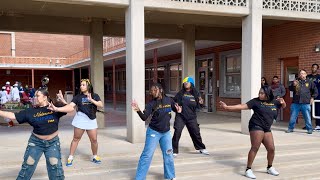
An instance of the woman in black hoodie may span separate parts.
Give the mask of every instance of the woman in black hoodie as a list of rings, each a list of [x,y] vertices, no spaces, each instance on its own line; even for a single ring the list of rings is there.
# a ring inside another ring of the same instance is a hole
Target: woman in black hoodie
[[[193,142],[195,149],[198,150],[201,154],[210,155],[202,141],[199,125],[197,121],[197,109],[201,108],[203,101],[198,91],[194,87],[194,80],[190,77],[186,77],[183,81],[183,86],[181,90],[177,94],[174,98],[174,101],[178,103],[182,108],[182,112],[176,115],[174,125],[174,135],[172,140],[174,157],[178,155],[179,151],[178,146],[179,148],[179,142],[183,128],[186,126],[189,132],[189,134]]]
[[[143,121],[146,121],[151,116],[151,120],[147,129],[146,133],[146,137],[144,149],[140,157],[137,169],[136,174],[135,180],[145,180],[151,163],[154,152],[159,143],[161,148],[163,156],[164,166],[164,178],[172,180],[175,179],[175,171],[173,158],[172,151],[172,144],[171,139],[170,126],[171,112],[174,111],[180,113],[182,109],[170,98],[165,96],[162,86],[159,84],[155,84],[151,86],[150,92],[153,98],[145,107],[145,110],[141,111],[136,101],[132,101],[132,107],[138,114]]]

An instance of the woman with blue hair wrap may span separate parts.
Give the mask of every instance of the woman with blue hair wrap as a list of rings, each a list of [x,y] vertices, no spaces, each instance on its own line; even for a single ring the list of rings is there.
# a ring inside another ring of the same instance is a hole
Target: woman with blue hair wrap
[[[194,88],[195,84],[194,79],[190,77],[186,77],[183,81],[183,85],[181,90],[177,94],[174,98],[174,101],[178,103],[182,108],[182,112],[176,115],[174,125],[174,135],[172,140],[174,157],[178,155],[179,151],[178,146],[179,148],[179,142],[183,128],[187,126],[188,131],[191,138],[193,142],[195,149],[198,150],[201,154],[210,155],[202,141],[199,125],[197,121],[197,109],[201,108],[203,104],[203,101],[198,91]]]

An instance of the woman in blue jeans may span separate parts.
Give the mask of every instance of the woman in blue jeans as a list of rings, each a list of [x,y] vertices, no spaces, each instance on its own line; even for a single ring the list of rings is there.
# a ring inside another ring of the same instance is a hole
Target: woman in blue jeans
[[[147,120],[149,116],[151,116],[151,120],[146,132],[146,136],[145,145],[144,149],[140,157],[135,179],[138,180],[145,180],[151,163],[154,152],[156,148],[159,143],[162,151],[164,164],[164,179],[175,179],[175,172],[173,156],[172,143],[170,129],[170,124],[171,114],[172,110],[179,113],[183,110],[170,98],[165,96],[162,86],[159,84],[154,84],[151,88],[150,92],[153,98],[146,106],[144,111],[142,113],[138,105],[134,100],[132,104],[133,110],[135,110],[143,121]]]
[[[48,175],[50,180],[62,180],[65,178],[63,168],[62,169],[61,156],[60,143],[58,135],[58,125],[60,117],[61,117],[67,113],[53,112],[47,108],[51,105],[48,91],[44,89],[38,89],[35,94],[36,107],[26,109],[21,111],[17,113],[8,112],[4,111],[0,111],[0,116],[13,120],[16,119],[20,123],[29,123],[33,127],[33,131],[30,136],[26,150],[24,156],[24,160],[21,169],[17,178],[17,180],[30,180],[35,170],[41,156],[44,153],[46,159],[47,169]]]

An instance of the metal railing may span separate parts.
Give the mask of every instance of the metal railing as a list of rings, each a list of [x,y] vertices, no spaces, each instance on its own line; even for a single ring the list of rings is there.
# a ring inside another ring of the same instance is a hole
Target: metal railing
[[[86,59],[90,57],[90,50],[91,49],[87,48],[73,54],[65,58],[45,57],[20,57],[4,56],[0,56],[0,64],[5,65],[27,64],[30,65],[45,65],[55,67],[63,66],[75,63],[81,60]],[[125,47],[125,42],[126,44],[125,38],[115,37],[107,37],[103,39],[103,53],[111,52],[111,51]]]
[[[72,64],[79,61],[90,57],[90,49],[85,49],[83,50],[82,50],[76,53],[71,55],[66,58],[67,60],[67,64],[69,64],[67,65]]]
[[[111,52],[111,51],[125,47],[126,42],[125,38],[119,37],[105,37],[103,40],[103,53]],[[68,64],[72,64],[77,62],[78,61],[86,59],[90,57],[90,49],[88,48],[78,52],[67,57],[68,61],[67,65]]]
[[[39,65],[58,66],[63,66],[67,64],[67,58],[61,58],[43,57],[18,57],[4,56],[0,56],[0,64],[5,65],[26,64],[33,65],[31,64]]]
[[[108,52],[121,48],[125,47],[126,42],[125,38],[121,37],[106,37],[108,38],[104,38],[103,43],[103,45],[104,53]]]
[[[320,1],[318,0],[263,0],[263,9],[268,9],[281,10],[299,12],[303,12],[320,13]]]
[[[205,4],[218,5],[231,6],[235,6],[246,7],[248,4],[248,0],[170,0],[172,1],[181,2],[190,3]]]
[[[314,100],[312,104],[312,117],[315,118],[320,119],[320,116],[316,116],[315,109],[316,111],[315,107],[315,103],[320,103],[320,100]]]

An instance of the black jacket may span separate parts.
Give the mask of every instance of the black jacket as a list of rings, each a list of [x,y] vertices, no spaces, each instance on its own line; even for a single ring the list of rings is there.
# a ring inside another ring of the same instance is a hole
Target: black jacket
[[[143,112],[139,111],[137,112],[140,117],[143,121],[147,120],[149,116],[152,116],[151,119],[149,126],[152,129],[158,132],[162,133],[166,132],[170,130],[171,111],[177,112],[176,108],[175,107],[175,103],[172,98],[166,97],[166,96],[161,99],[162,100],[155,99],[151,100],[145,107],[145,109]]]
[[[202,106],[203,105],[199,103],[199,99],[200,95],[198,91],[197,90],[193,88],[190,92],[186,91],[183,89],[177,93],[177,95],[173,98],[175,102],[176,102],[180,105],[178,106],[182,106],[182,111],[179,115],[178,113],[177,116],[181,116],[185,119],[188,120],[197,118],[197,112]]]
[[[293,91],[293,103],[302,104],[309,104],[312,97],[313,98],[315,99],[318,95],[318,90],[314,83],[310,80],[308,79],[304,80],[298,79],[299,82],[297,86],[293,86],[293,82],[289,87],[289,91]]]

